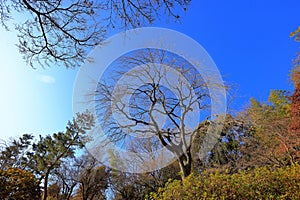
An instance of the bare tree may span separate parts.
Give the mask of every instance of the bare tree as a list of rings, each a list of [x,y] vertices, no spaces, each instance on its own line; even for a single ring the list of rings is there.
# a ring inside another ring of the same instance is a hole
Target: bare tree
[[[54,182],[53,186],[58,188],[57,194],[55,195],[59,196],[59,200],[60,199],[68,200],[71,199],[74,192],[78,187],[79,181],[79,176],[81,171],[82,165],[80,158],[73,157],[75,158],[69,158],[64,161],[59,168],[56,168],[53,173],[52,182]],[[51,195],[49,191],[49,195],[51,198]]]
[[[68,200],[75,198],[79,198],[83,200],[101,199],[105,199],[105,192],[108,186],[109,172],[107,168],[99,163],[96,159],[86,152],[82,152],[84,153],[78,157],[75,157],[67,159],[64,162],[59,168],[55,169],[51,180],[52,180],[54,188],[58,186],[58,190],[54,194],[59,197],[58,199]]]
[[[176,161],[165,167],[161,167],[160,169],[146,173],[132,173],[124,172],[112,169],[110,175],[110,188],[114,194],[115,200],[120,199],[147,199],[146,196],[153,192],[157,192],[159,187],[164,187],[170,178],[174,180],[181,178],[178,172],[179,167]],[[131,147],[129,147],[131,151],[136,152],[140,151],[147,152],[150,154],[157,148],[150,139],[142,141],[139,143],[133,143]],[[111,162],[115,164],[115,165],[122,164],[118,156],[111,155]],[[143,165],[146,169],[148,166]],[[141,157],[137,159],[145,159]],[[150,165],[153,163],[147,163]]]
[[[210,101],[207,85],[197,70],[183,58],[168,52],[160,50],[147,49],[135,52],[131,55],[127,55],[112,65],[118,70],[107,71],[107,76],[99,81],[98,87],[95,94],[96,100],[96,111],[102,122],[104,128],[104,132],[108,134],[111,140],[116,142],[125,149],[130,149],[135,144],[139,144],[148,139],[159,148],[165,148],[175,156],[179,164],[181,173],[183,179],[191,173],[192,163],[191,146],[195,132],[201,119],[205,119],[205,115],[209,116],[209,109]],[[201,111],[202,117],[199,116]]]
[[[83,200],[91,200],[98,199],[96,200],[106,199],[105,194],[105,192],[108,187],[109,172],[108,171],[106,167],[99,164],[99,163],[95,158],[88,154],[85,154],[81,156],[81,158],[77,161],[77,165],[81,167],[79,176],[78,178],[79,188],[77,191],[77,195],[81,197],[82,199]]]
[[[182,8],[185,10],[190,0],[104,0],[100,1],[84,0],[9,0],[0,0],[0,22],[4,28],[9,29],[8,20],[18,13],[22,14],[24,21],[17,21],[15,28],[18,33],[19,42],[17,46],[24,58],[31,66],[55,64],[62,64],[67,67],[76,67],[85,60],[86,55],[90,48],[102,43],[105,38],[108,31],[112,28],[116,28],[124,30],[134,27],[138,27],[150,24],[162,14],[166,14],[177,20],[179,17],[177,8]]]

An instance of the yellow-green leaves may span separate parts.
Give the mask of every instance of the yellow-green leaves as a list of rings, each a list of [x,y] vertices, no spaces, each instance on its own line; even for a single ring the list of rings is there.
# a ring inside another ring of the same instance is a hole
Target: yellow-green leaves
[[[245,199],[249,200],[264,199],[300,199],[300,165],[294,165],[289,167],[281,168],[263,167],[252,170],[243,170],[235,174],[217,173],[210,174],[206,173],[200,176],[191,175],[183,181],[178,181],[178,180],[168,184],[165,188],[162,188],[156,193],[149,194],[152,200],[179,199],[185,200],[204,199],[239,199],[243,200]]]
[[[281,90],[272,90],[270,93],[268,101],[274,106],[275,110],[276,111],[278,115],[283,116],[288,116],[290,115],[291,103],[290,99],[290,95],[287,91]]]

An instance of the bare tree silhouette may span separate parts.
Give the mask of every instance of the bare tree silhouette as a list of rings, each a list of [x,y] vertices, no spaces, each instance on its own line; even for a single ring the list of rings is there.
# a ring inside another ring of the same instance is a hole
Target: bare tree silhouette
[[[135,143],[139,144],[146,140],[153,138],[152,142],[159,148],[164,147],[175,155],[180,167],[182,178],[183,179],[191,173],[192,164],[191,145],[200,120],[205,119],[204,115],[209,116],[210,98],[206,82],[202,78],[200,73],[189,63],[185,59],[166,51],[150,49],[136,51],[131,55],[122,57],[114,66],[114,70],[106,73],[110,75],[104,79],[99,81],[95,96],[97,114],[105,130],[111,140],[128,149]],[[200,110],[204,116],[200,117]]]
[[[66,67],[76,67],[83,62],[90,48],[102,43],[105,38],[108,31],[114,28],[124,30],[142,26],[153,23],[154,19],[159,19],[161,15],[167,15],[172,18],[179,19],[179,8],[185,11],[190,1],[188,0],[105,0],[101,1],[83,0],[6,0],[0,0],[0,23],[8,30],[9,28],[8,21],[13,18],[15,14],[21,13],[24,17],[21,21],[16,23],[15,28],[18,33],[19,42],[17,45],[20,51],[27,63],[34,67],[38,65],[61,64]]]

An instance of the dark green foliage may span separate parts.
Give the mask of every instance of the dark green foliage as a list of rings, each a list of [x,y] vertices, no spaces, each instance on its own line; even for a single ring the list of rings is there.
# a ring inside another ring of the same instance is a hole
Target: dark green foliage
[[[73,157],[76,149],[84,147],[84,143],[82,142],[86,140],[85,132],[93,126],[94,122],[94,118],[87,113],[83,114],[78,114],[76,118],[74,118],[71,122],[69,121],[65,132],[59,132],[52,135],[48,135],[45,137],[40,136],[39,141],[33,144],[33,151],[30,155],[36,163],[36,167],[37,171],[42,171],[46,168],[53,169],[56,167],[58,167],[64,158]]]
[[[50,174],[55,168],[59,168],[64,159],[71,157],[73,157],[76,149],[84,147],[84,143],[83,143],[86,139],[85,133],[94,125],[94,117],[89,113],[87,112],[82,114],[78,114],[70,123],[69,121],[65,132],[61,132],[53,134],[53,136],[49,135],[45,137],[40,136],[39,141],[33,145],[33,152],[29,156],[34,160],[36,165],[34,169],[35,169],[37,174],[40,174],[40,180],[44,180],[44,188],[43,199],[46,200],[47,194],[48,181]]]
[[[88,139],[85,133],[94,125],[94,117],[88,112],[77,114],[73,120],[68,122],[65,132],[59,132],[52,135],[48,135],[44,137],[40,135],[37,141],[33,142],[33,135],[25,134],[17,140],[13,140],[10,144],[3,146],[0,156],[0,169],[6,170],[12,168],[19,168],[28,170],[34,174],[38,180],[38,184],[43,184],[43,199],[46,200],[47,196],[47,190],[49,178],[50,178],[54,169],[60,168],[62,163],[68,158],[74,158],[75,150],[84,147],[84,144]]]
[[[254,132],[254,128],[251,123],[249,123],[238,118],[228,114],[224,123],[223,128],[218,139],[216,143],[205,158],[200,160],[198,154],[202,147],[204,138],[207,133],[207,129],[210,124],[215,122],[206,120],[199,125],[197,131],[192,144],[193,168],[193,173],[198,173],[204,171],[204,170],[227,169],[232,172],[234,172],[243,167],[242,160],[244,154],[243,150],[247,144],[246,145],[246,140],[250,137],[252,137]]]
[[[14,167],[21,168],[21,169],[28,168],[28,163],[30,163],[29,159],[26,155],[29,151],[28,147],[32,145],[33,136],[29,134],[25,134],[23,135],[19,139],[15,139],[10,143],[9,143],[2,147],[0,155],[0,169],[6,169],[10,167]]]

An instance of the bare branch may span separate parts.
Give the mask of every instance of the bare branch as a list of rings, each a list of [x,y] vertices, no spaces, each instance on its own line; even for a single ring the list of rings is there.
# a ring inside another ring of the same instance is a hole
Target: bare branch
[[[164,12],[173,18],[177,19],[179,15],[174,13],[181,9],[185,11],[189,1],[169,0],[106,0],[102,1],[80,0],[50,0],[46,1],[26,0],[0,0],[0,22],[4,28],[8,29],[7,21],[12,18],[12,11],[26,15],[25,22],[18,22],[15,27],[18,33],[19,42],[17,45],[22,56],[32,67],[39,66],[47,66],[51,64],[62,65],[68,68],[72,68],[80,66],[83,62],[91,48],[103,43],[109,30],[116,28],[120,30],[126,30],[151,24]]]

